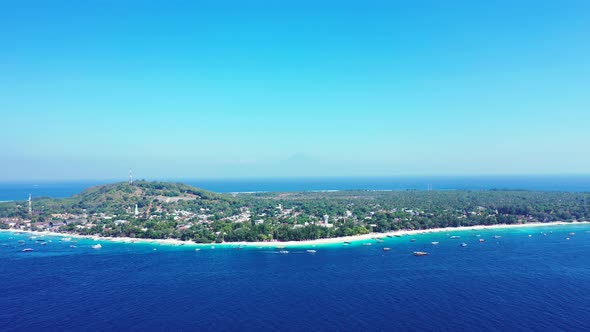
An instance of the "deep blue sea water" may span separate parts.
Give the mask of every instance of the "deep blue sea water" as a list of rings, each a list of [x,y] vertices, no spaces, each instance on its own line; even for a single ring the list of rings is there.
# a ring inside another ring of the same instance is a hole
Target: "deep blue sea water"
[[[307,254],[304,248],[292,248],[287,255],[268,249],[203,248],[158,246],[154,244],[130,244],[102,242],[102,249],[92,249],[93,240],[79,240],[76,248],[70,248],[71,243],[58,242],[58,238],[45,237],[52,242],[44,246],[29,239],[30,235],[0,232],[0,331],[60,330],[118,330],[151,331],[157,330],[234,331],[495,331],[590,331],[590,225],[568,225],[516,229],[465,231],[411,236],[417,240],[411,243],[408,237],[387,239],[386,243],[363,246],[361,242],[348,246],[339,245],[318,246],[315,254]],[[429,250],[430,256],[413,257],[413,250]],[[25,247],[34,248],[35,252],[20,252]],[[448,239],[450,234],[462,236],[457,240]],[[385,246],[393,248],[388,253],[381,249]],[[569,231],[577,234],[567,241]],[[23,247],[17,243],[20,239],[27,241]],[[430,241],[440,241],[439,246],[432,246]],[[466,248],[459,247],[460,242],[469,243]],[[498,240],[491,235],[502,235]]]
[[[270,192],[328,190],[352,190],[356,189],[371,190],[404,190],[409,189],[426,190],[430,184],[432,190],[450,190],[513,189],[555,191],[590,191],[590,175],[580,175],[576,176],[507,176],[419,177],[342,177],[286,178],[256,179],[205,179],[201,180],[187,179],[177,179],[173,182],[181,182],[212,191],[225,193],[230,192],[245,192],[266,191]],[[0,201],[7,200],[26,200],[30,192],[35,197],[46,196],[58,198],[67,197],[78,193],[91,186],[124,180],[126,179],[107,181],[102,180],[90,181],[80,181],[0,182]]]

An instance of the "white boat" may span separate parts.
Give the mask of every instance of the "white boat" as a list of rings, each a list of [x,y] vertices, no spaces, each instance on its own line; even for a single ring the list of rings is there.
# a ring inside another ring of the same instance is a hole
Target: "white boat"
[[[392,249],[388,247],[386,247],[382,249],[384,250],[382,251],[389,251]]]
[[[437,245],[440,243],[437,241],[435,241],[430,243],[433,245]]]
[[[200,251],[201,249],[200,248],[196,248],[195,251]]]
[[[305,251],[308,253],[315,253],[318,251],[316,250],[310,249]]]
[[[462,247],[466,247],[467,245],[467,243],[461,243],[460,246]]]
[[[70,237],[66,237],[64,238],[60,241],[67,242],[68,242],[72,240],[72,238]]]
[[[35,250],[31,248],[30,248],[26,248],[21,251],[23,252],[31,252]]]
[[[95,241],[99,241],[99,237],[93,237],[94,242]]]
[[[496,239],[501,238],[501,236],[500,235],[499,235],[492,236]]]
[[[290,252],[286,250],[282,250],[280,251],[279,252],[279,253],[283,254],[287,254]]]
[[[90,246],[94,249],[98,249],[102,248],[102,245],[100,244],[97,244]]]
[[[364,243],[363,246],[372,246],[372,243]]]
[[[479,241],[480,243],[485,242],[485,239],[479,239]]]
[[[459,236],[450,236],[450,239],[458,239],[461,237]]]

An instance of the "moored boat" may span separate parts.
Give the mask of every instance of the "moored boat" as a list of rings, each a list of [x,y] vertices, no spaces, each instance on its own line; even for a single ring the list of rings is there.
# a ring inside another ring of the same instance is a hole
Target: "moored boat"
[[[450,239],[458,239],[461,237],[459,236],[450,236]]]
[[[308,253],[316,253],[317,251],[318,250],[309,249],[305,251]]]
[[[480,243],[485,242],[485,239],[479,239],[479,241]]]
[[[434,241],[430,243],[433,245],[437,245],[440,243],[438,241]]]
[[[425,256],[429,254],[428,252],[418,251],[413,252],[413,255],[416,256]]]
[[[467,245],[467,243],[461,243],[460,246],[462,247],[466,247]]]
[[[30,248],[26,248],[21,251],[23,252],[31,252],[35,250],[31,248]]]
[[[392,249],[388,247],[386,247],[382,249],[384,250],[382,251],[389,251]]]
[[[102,248],[102,245],[100,244],[97,244],[90,246],[94,249],[98,249]]]

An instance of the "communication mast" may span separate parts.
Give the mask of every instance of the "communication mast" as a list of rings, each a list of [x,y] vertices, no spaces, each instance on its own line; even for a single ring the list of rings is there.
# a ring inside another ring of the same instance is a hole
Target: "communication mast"
[[[29,216],[32,216],[32,196],[33,195],[29,194],[28,203],[28,210]]]
[[[129,185],[133,185],[133,178],[132,169],[129,169],[129,182],[128,180]]]

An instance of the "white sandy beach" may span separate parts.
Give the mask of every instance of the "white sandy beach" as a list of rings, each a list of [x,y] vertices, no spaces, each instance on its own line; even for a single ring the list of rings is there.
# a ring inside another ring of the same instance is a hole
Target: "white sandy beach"
[[[564,222],[538,223],[487,225],[456,227],[436,228],[425,230],[404,230],[381,233],[371,233],[362,235],[299,241],[289,241],[281,242],[277,241],[267,242],[231,242],[202,244],[189,241],[183,241],[175,239],[149,239],[122,237],[105,237],[41,231],[28,231],[12,229],[2,229],[1,232],[25,233],[37,236],[48,236],[67,237],[89,239],[94,239],[98,242],[102,242],[106,241],[111,242],[134,243],[149,243],[163,245],[200,247],[209,247],[214,246],[225,247],[230,246],[235,247],[239,246],[244,247],[260,247],[273,248],[278,246],[283,247],[305,247],[330,244],[335,244],[347,242],[355,242],[362,241],[389,236],[403,236],[420,234],[444,232],[449,233],[460,231],[475,230],[490,230],[514,228],[541,227],[590,224],[587,220],[579,222]]]

